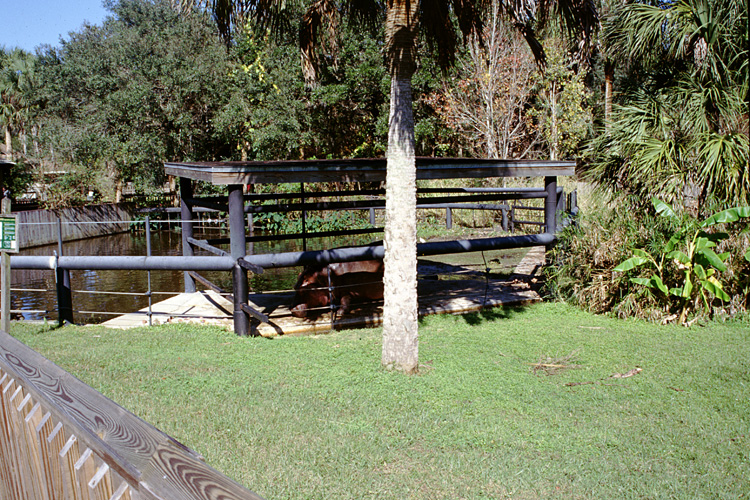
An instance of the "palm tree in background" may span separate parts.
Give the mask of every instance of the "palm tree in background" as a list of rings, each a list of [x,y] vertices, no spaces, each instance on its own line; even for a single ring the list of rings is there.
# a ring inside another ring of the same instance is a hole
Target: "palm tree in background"
[[[33,87],[34,63],[33,56],[24,50],[16,48],[8,51],[0,46],[0,123],[3,127],[5,140],[5,154],[9,160],[13,156],[12,141],[13,133],[25,137],[31,105],[30,95]]]
[[[612,190],[635,195],[636,199],[649,200],[653,195],[696,214],[707,204],[727,207],[750,204],[750,170],[748,166],[748,13],[745,5],[738,0],[678,0],[665,4],[631,3],[614,7],[604,26],[604,41],[610,54],[617,54],[617,61],[623,75],[620,81],[620,104],[614,106],[606,135],[598,136],[591,151],[595,160],[585,174],[588,178]]]
[[[439,63],[444,69],[452,65],[459,42],[459,31],[465,41],[470,36],[482,35],[482,11],[491,3],[486,0],[343,0],[314,0],[306,4],[299,30],[303,69],[307,79],[312,80],[317,68],[316,50],[325,36],[335,33],[336,22],[345,17],[369,25],[385,22],[384,56],[391,78],[386,187],[385,261],[382,365],[389,368],[413,374],[418,369],[418,328],[416,236],[416,177],[414,123],[412,108],[412,78],[417,66],[417,43],[421,31],[436,52]],[[540,65],[544,65],[544,52],[535,35],[535,27],[547,21],[551,11],[560,19],[570,35],[581,43],[580,48],[587,47],[598,22],[596,11],[592,0],[559,0],[555,2],[540,2],[525,0],[509,2],[497,0],[501,11],[525,38]],[[273,27],[289,20],[287,12],[291,3],[277,0],[172,0],[174,5],[184,9],[206,7],[214,16],[219,30],[226,40],[230,40],[232,29],[251,19],[263,26]]]

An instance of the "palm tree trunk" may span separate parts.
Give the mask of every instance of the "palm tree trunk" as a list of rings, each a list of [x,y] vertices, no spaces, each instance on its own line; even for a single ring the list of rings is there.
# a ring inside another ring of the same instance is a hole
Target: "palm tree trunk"
[[[387,15],[387,33],[392,81],[391,86],[386,187],[386,220],[384,240],[385,256],[382,363],[386,368],[411,373],[416,372],[418,367],[418,321],[416,255],[416,177],[415,144],[411,78],[415,69],[414,57],[416,45],[418,2],[393,0],[389,3]]]
[[[613,62],[606,58],[604,66],[605,86],[605,108],[604,106],[605,130],[608,132],[610,128],[612,113],[613,90],[614,82],[614,73],[615,67]]]
[[[414,133],[412,109],[411,80],[398,80],[394,78],[391,87],[391,105],[388,156],[387,160],[385,250],[384,302],[382,362],[385,367],[409,373],[416,371],[418,363],[418,319],[416,267],[416,172],[414,148]]]
[[[9,125],[5,125],[5,153],[7,160],[11,161],[13,160],[12,141],[11,129]]]

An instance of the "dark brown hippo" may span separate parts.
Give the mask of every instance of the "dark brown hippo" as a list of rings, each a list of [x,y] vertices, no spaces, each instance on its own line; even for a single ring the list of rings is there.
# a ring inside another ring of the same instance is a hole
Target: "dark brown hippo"
[[[331,301],[340,306],[337,314],[345,314],[349,309],[351,304],[383,299],[383,262],[378,260],[358,261],[315,265],[306,267],[299,276],[295,288],[296,292],[291,311],[292,315],[299,318],[318,315],[330,310]],[[329,293],[329,283],[331,288]]]

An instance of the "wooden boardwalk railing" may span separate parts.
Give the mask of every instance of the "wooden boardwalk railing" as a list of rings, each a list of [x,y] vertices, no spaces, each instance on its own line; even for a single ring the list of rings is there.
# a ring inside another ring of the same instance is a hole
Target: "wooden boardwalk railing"
[[[229,500],[236,499],[263,500],[256,495],[205,464],[198,454],[116,404],[6,333],[0,331],[0,500],[85,500],[152,499],[173,500],[190,499]]]

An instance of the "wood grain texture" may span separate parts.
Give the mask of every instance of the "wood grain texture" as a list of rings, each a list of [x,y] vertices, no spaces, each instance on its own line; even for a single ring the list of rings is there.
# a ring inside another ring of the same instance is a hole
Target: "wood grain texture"
[[[124,409],[4,332],[0,332],[0,499],[5,500],[37,500],[78,499],[82,500],[139,499],[244,499],[255,500],[259,497],[205,464],[199,455]]]

